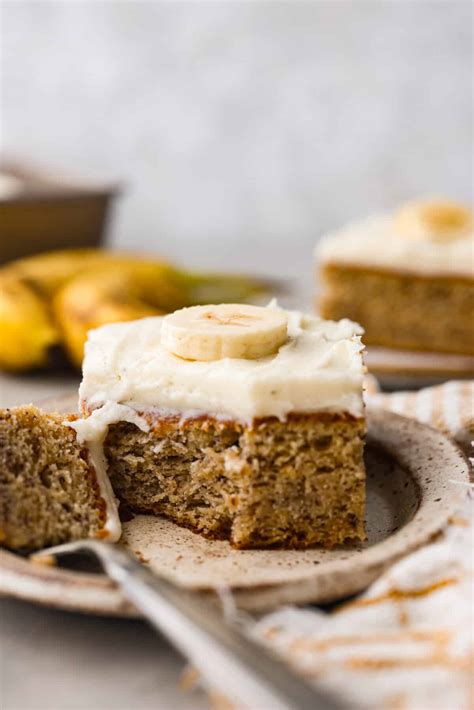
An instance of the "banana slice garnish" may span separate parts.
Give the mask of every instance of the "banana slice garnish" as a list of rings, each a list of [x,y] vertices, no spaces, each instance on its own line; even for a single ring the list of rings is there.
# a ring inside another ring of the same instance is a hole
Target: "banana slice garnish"
[[[395,213],[394,220],[396,232],[402,236],[411,239],[425,239],[437,242],[445,242],[461,238],[473,230],[473,216],[471,211],[463,204],[452,201],[434,200],[423,200],[411,202],[403,206]]]
[[[164,317],[162,326],[161,339],[163,346],[175,355],[188,360],[211,361],[226,358],[236,358],[255,359],[265,357],[274,353],[287,341],[287,315],[281,310],[241,304],[221,304],[184,308]]]

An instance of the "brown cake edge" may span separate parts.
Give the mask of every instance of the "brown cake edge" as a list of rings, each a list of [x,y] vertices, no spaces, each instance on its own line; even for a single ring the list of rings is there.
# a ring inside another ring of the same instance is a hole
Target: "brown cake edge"
[[[469,326],[474,296],[474,279],[462,276],[428,274],[369,267],[343,263],[328,262],[319,267],[320,284],[315,306],[323,318],[337,319],[347,317],[361,323],[365,330],[364,344],[421,352],[435,352],[474,356],[474,336]]]
[[[99,537],[105,536],[104,530],[107,520],[107,505],[101,494],[100,486],[95,469],[91,462],[87,447],[77,442],[76,433],[64,424],[64,416],[44,412],[33,406],[27,405],[18,407],[0,409],[0,545],[12,549],[27,552],[63,542],[90,536]]]
[[[211,539],[226,539],[238,549],[278,547],[289,549],[301,549],[318,544],[329,548],[349,540],[364,539],[365,474],[363,460],[364,418],[341,412],[291,413],[284,422],[275,417],[258,418],[251,423],[202,415],[185,418],[143,410],[136,412],[148,422],[151,431],[145,433],[133,425],[122,422],[111,426],[104,447],[109,463],[109,475],[116,495],[126,507],[137,513],[164,515],[180,525]],[[336,442],[334,451],[325,440]],[[292,450],[294,459],[288,460],[287,452]],[[156,455],[151,452],[158,447]]]

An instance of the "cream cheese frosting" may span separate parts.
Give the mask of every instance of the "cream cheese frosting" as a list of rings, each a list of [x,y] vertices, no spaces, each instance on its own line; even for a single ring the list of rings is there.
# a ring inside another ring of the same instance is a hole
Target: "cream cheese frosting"
[[[122,528],[118,510],[118,503],[115,497],[107,472],[108,465],[104,453],[101,441],[88,441],[87,446],[90,461],[94,467],[101,496],[105,504],[106,510],[106,518],[104,526],[99,532],[100,539],[105,539],[109,542],[115,542],[120,539],[122,532]],[[67,422],[70,427],[73,423]]]
[[[474,278],[474,234],[471,230],[455,239],[443,241],[420,238],[416,235],[401,235],[396,228],[396,222],[393,214],[378,214],[360,222],[351,224],[339,231],[328,234],[319,241],[315,249],[315,260],[321,264],[343,264],[376,268],[391,271],[401,271],[409,273],[431,275],[444,275]]]
[[[106,506],[106,521],[104,527],[100,532],[101,538],[105,537],[110,542],[117,542],[121,536],[122,529],[118,511],[118,505],[107,472],[108,467],[103,448],[103,441],[110,424],[120,421],[127,421],[135,424],[144,430],[148,432],[148,425],[132,408],[110,401],[100,408],[96,410],[88,417],[71,421],[65,419],[64,424],[75,430],[79,442],[87,446],[90,461],[94,468],[101,496]]]
[[[222,418],[232,418],[248,422],[261,417],[276,416],[283,419],[292,412],[344,411],[358,417],[363,415],[362,389],[364,370],[362,359],[361,328],[349,320],[334,322],[288,310],[288,341],[273,354],[259,359],[225,358],[209,362],[184,360],[167,350],[161,341],[162,317],[157,317],[103,326],[89,333],[79,394],[82,406],[95,410],[92,416],[74,424],[76,429],[87,440],[100,440],[110,423],[126,419],[145,429],[146,423],[136,412],[177,413],[184,418],[205,414]]]

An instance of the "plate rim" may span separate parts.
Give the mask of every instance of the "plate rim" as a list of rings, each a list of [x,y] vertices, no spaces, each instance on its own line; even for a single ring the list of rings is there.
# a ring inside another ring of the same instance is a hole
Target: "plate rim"
[[[421,517],[434,501],[423,497],[426,490],[412,471],[408,471],[420,489],[420,504],[412,519],[404,526],[380,542],[353,555],[347,560],[330,560],[314,567],[313,571],[285,583],[256,585],[243,588],[234,587],[231,591],[237,605],[244,609],[259,612],[284,604],[324,603],[345,597],[362,591],[393,563],[432,540],[445,526],[454,512],[459,508],[468,489],[462,484],[469,483],[470,463],[455,441],[435,428],[417,420],[394,413],[380,407],[369,405],[366,411],[368,426],[368,440],[381,447],[406,469],[400,450],[394,451],[383,437],[383,431],[388,432],[388,440],[392,430],[407,428],[414,438],[411,446],[419,446],[434,438],[459,467],[450,471],[450,479],[446,478],[446,499],[438,513],[425,520]],[[124,617],[137,617],[137,611],[123,596],[115,584],[102,575],[68,570],[36,564],[12,552],[0,549],[0,595],[12,597],[52,607],[91,614]],[[70,397],[64,397],[39,402],[44,408],[50,402],[67,401]],[[357,559],[359,568],[356,576],[350,571]],[[411,537],[409,532],[421,528]],[[336,595],[333,590],[335,586],[340,590]],[[459,482],[449,486],[450,480]],[[316,585],[320,591],[315,596]],[[410,442],[407,450],[410,455]]]
[[[474,356],[466,354],[444,353],[433,351],[422,351],[368,344],[365,354],[366,364],[369,370],[382,384],[391,389],[419,388],[442,383],[450,379],[462,380],[466,381],[472,379],[474,375]]]

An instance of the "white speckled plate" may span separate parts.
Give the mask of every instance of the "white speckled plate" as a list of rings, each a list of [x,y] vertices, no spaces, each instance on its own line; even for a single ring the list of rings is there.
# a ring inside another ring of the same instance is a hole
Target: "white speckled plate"
[[[207,592],[216,588],[231,588],[239,607],[257,611],[289,603],[330,602],[362,590],[395,560],[426,543],[441,530],[466,494],[469,477],[469,464],[455,444],[437,431],[415,421],[379,409],[368,409],[368,442],[366,459],[368,476],[367,507],[367,542],[332,550],[282,551],[234,550],[225,541],[209,541],[162,518],[138,516],[124,525],[124,543],[154,570],[187,587]],[[40,566],[7,551],[0,551],[0,592],[40,603],[92,613],[132,616],[135,612],[114,585],[101,575]],[[73,411],[74,399],[43,401],[42,406],[51,410]]]

